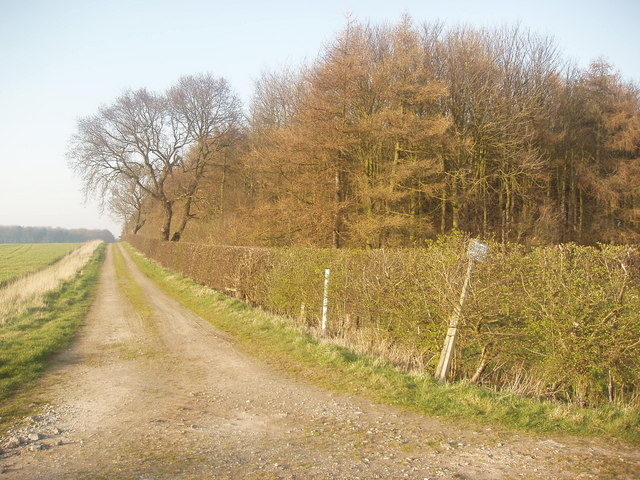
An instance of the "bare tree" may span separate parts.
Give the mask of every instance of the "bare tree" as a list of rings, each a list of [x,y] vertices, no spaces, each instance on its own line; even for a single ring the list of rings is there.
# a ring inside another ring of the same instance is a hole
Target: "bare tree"
[[[289,68],[285,68],[280,71],[264,71],[255,83],[255,90],[250,111],[250,120],[251,128],[257,132],[261,132],[275,128],[284,128],[291,125],[296,115],[302,95],[302,76],[305,71],[297,72]]]
[[[182,178],[180,196],[184,199],[182,218],[171,239],[179,241],[189,219],[192,218],[192,208],[199,187],[209,168],[221,169],[220,182],[220,211],[222,215],[227,166],[227,159],[223,152],[236,143],[240,136],[241,106],[239,99],[234,96],[226,80],[214,78],[210,75],[185,76],[179,80],[178,84],[169,90],[168,95],[172,112],[189,133],[192,148],[182,165]]]
[[[230,91],[227,81],[207,75],[184,77],[164,95],[152,93],[144,89],[126,92],[111,105],[101,108],[97,114],[79,120],[77,133],[73,136],[68,156],[71,165],[82,177],[86,196],[94,195],[100,199],[109,198],[108,192],[125,182],[131,184],[159,203],[162,213],[161,238],[170,240],[175,203],[183,200],[185,207],[183,219],[173,239],[178,240],[189,218],[191,205],[212,153],[229,141],[231,131],[240,121],[240,103]],[[179,173],[188,180],[183,188],[176,189],[172,182]]]
[[[108,201],[108,208],[115,216],[123,221],[123,230],[129,231],[135,235],[146,224],[145,212],[145,193],[138,184],[127,178],[124,178],[121,183],[113,186],[110,192],[110,197]]]

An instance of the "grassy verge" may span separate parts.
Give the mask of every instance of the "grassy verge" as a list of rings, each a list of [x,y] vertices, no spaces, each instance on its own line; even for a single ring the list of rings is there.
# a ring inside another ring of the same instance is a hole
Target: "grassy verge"
[[[589,409],[519,397],[515,395],[462,384],[442,385],[435,382],[430,375],[411,374],[400,370],[376,358],[358,355],[340,346],[314,338],[294,326],[285,319],[249,307],[243,303],[226,297],[152,263],[127,245],[128,249],[137,265],[168,294],[217,327],[233,336],[243,350],[295,376],[336,391],[358,394],[379,402],[409,408],[428,415],[495,425],[537,433],[555,433],[612,438],[616,437],[635,444],[640,444],[640,411],[613,408]]]
[[[11,416],[24,413],[26,406],[22,397],[26,388],[41,375],[52,355],[66,347],[83,320],[93,299],[100,267],[103,260],[105,247],[103,243],[98,249],[79,275],[63,283],[59,289],[45,295],[44,305],[27,311],[10,323],[0,327],[0,403],[0,417]]]

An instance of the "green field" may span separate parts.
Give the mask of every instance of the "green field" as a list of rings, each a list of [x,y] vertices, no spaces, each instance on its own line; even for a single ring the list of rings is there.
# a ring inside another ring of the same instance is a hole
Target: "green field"
[[[0,286],[20,276],[31,273],[55,262],[69,252],[79,247],[81,243],[55,243],[53,244],[0,244]]]

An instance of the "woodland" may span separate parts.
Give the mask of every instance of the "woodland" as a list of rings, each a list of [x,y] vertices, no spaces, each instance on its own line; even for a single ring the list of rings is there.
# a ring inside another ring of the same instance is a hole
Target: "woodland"
[[[586,70],[573,66],[552,40],[519,26],[497,28],[449,27],[434,23],[418,25],[408,16],[393,25],[373,25],[350,21],[308,65],[263,73],[256,83],[252,102],[245,110],[227,80],[208,74],[185,76],[166,92],[128,91],[95,114],[80,120],[69,151],[68,159],[84,180],[85,187],[125,221],[125,233],[139,233],[155,238],[231,245],[366,248],[419,246],[441,234],[458,231],[497,241],[541,245],[571,242],[580,244],[633,243],[639,240],[640,100],[638,86],[625,81],[605,59],[596,59]]]

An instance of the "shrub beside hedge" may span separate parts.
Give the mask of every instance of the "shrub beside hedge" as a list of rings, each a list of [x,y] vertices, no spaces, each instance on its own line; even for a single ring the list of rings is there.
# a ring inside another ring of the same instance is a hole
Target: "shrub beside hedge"
[[[476,265],[460,331],[452,374],[455,378],[509,388],[523,394],[549,397],[595,406],[610,402],[636,407],[640,404],[637,386],[640,378],[640,298],[639,257],[637,249],[624,246],[583,247],[572,245],[526,249],[522,246],[491,244],[488,261]],[[435,369],[445,335],[449,317],[458,300],[467,264],[466,250],[469,238],[458,234],[439,238],[425,248],[393,250],[330,250],[289,248],[277,249],[236,247],[169,242],[129,235],[125,240],[165,267],[229,295],[286,316],[310,328],[319,327],[325,268],[331,268],[329,328],[334,337],[358,350],[382,355],[409,368]]]

